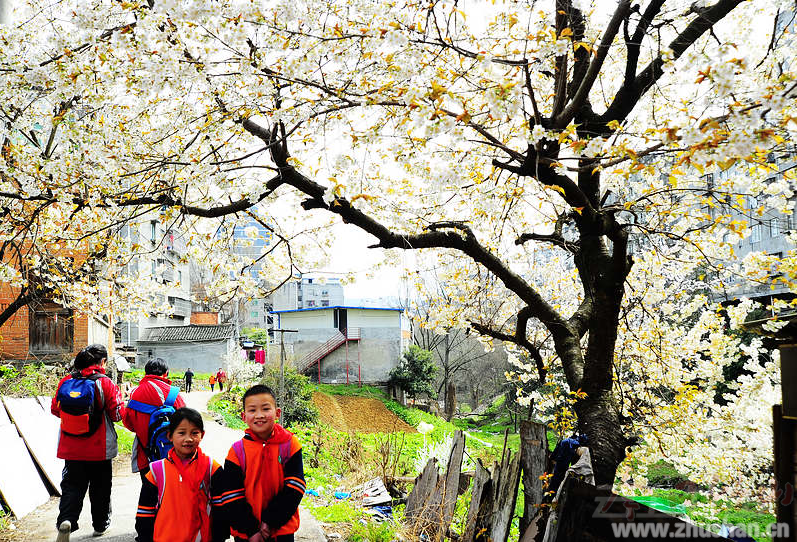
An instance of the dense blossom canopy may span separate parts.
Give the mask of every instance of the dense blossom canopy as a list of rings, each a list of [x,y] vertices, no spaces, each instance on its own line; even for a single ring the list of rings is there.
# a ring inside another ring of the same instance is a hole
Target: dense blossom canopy
[[[781,0],[726,0],[421,2],[196,0],[192,1],[27,0],[0,31],[0,111],[3,278],[24,286],[34,279],[75,306],[96,307],[108,302],[101,283],[74,282],[80,261],[67,256],[79,250],[102,262],[120,300],[135,311],[158,291],[147,279],[117,273],[142,247],[119,235],[121,228],[156,216],[187,233],[189,255],[215,271],[219,290],[254,287],[255,281],[239,275],[248,262],[225,251],[229,223],[256,218],[274,232],[265,278],[278,283],[294,269],[319,262],[330,242],[325,229],[336,216],[374,235],[374,245],[388,249],[429,249],[419,261],[437,268],[447,285],[448,301],[435,309],[431,323],[441,328],[469,325],[485,336],[516,346],[517,381],[543,380],[545,390],[570,393],[582,428],[599,436],[598,478],[609,481],[635,435],[657,450],[676,449],[684,436],[724,480],[738,472],[743,455],[719,458],[732,430],[744,430],[756,444],[767,440],[760,422],[769,410],[749,396],[776,393],[773,365],[758,364],[760,346],[731,337],[714,304],[741,279],[767,282],[777,275],[780,286],[793,286],[795,256],[734,258],[733,245],[750,233],[750,219],[766,209],[792,213],[793,172],[778,173],[776,159],[790,150],[797,126],[794,48],[788,28],[792,3]],[[728,407],[711,406],[722,368],[742,356],[749,358],[749,375]],[[701,174],[727,170],[709,188]],[[746,466],[762,470],[761,453]]]

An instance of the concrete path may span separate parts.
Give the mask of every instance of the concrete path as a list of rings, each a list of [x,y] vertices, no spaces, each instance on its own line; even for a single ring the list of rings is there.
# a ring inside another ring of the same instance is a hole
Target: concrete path
[[[135,516],[141,484],[139,475],[130,472],[129,459],[122,460],[118,457],[114,464],[114,473],[112,493],[112,526],[103,538],[92,538],[90,506],[87,496],[79,522],[80,529],[71,536],[71,541],[94,540],[109,542],[132,542],[135,538]],[[207,403],[213,392],[198,391],[185,394],[187,405],[203,413],[206,434],[201,445],[203,451],[222,464],[232,443],[241,437],[242,432],[217,424],[206,411]],[[0,541],[16,542],[21,541],[40,541],[55,540],[56,534],[55,524],[58,512],[59,497],[53,497],[49,501],[21,520],[15,522],[16,530],[0,533]],[[325,542],[326,538],[316,521],[306,509],[300,507],[301,519],[301,526],[296,535],[296,542]]]

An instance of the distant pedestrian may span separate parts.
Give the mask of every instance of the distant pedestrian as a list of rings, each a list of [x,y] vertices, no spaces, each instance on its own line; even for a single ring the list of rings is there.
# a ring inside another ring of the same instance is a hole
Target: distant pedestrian
[[[214,391],[214,387],[216,382],[216,378],[215,375],[211,374],[209,378],[209,382],[211,389],[211,391]]]
[[[190,392],[191,390],[194,373],[192,372],[190,368],[188,368],[185,373],[184,375],[185,385],[185,390],[186,392]]]
[[[215,376],[217,382],[219,386],[220,391],[223,391],[224,387],[224,384],[227,380],[227,375],[225,371],[220,367],[218,371]]]
[[[61,380],[51,404],[51,413],[62,419],[57,451],[57,457],[65,460],[61,484],[61,494],[58,517],[56,521],[58,532],[57,542],[69,542],[70,533],[78,530],[78,522],[87,490],[89,495],[94,536],[102,536],[110,526],[110,505],[112,481],[112,460],[117,454],[117,436],[112,423],[122,419],[124,408],[120,390],[112,380],[104,374],[108,351],[102,344],[92,344],[80,351],[74,359],[74,371]]]

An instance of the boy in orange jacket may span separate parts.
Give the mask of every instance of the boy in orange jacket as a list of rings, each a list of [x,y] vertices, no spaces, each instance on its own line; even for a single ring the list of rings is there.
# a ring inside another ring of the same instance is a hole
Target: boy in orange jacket
[[[226,480],[223,506],[231,526],[231,531],[237,542],[262,542],[266,541],[293,542],[295,533],[299,526],[299,514],[298,507],[305,491],[301,446],[297,437],[276,423],[282,412],[277,406],[274,392],[265,385],[254,385],[244,393],[242,419],[249,425],[244,437],[232,445],[225,462],[224,475]]]
[[[171,415],[168,436],[174,446],[165,458],[151,463],[150,468],[143,480],[135,526],[139,542],[222,542],[229,538],[229,526],[220,513],[223,498],[222,487],[224,482],[220,465],[204,454],[198,446],[204,435],[203,420],[198,411],[188,408],[179,408]]]

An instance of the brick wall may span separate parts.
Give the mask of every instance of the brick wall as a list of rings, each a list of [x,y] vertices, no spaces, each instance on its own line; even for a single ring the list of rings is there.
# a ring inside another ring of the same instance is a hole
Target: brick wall
[[[36,359],[29,352],[29,337],[28,333],[29,323],[29,310],[26,306],[21,308],[7,321],[0,328],[0,360],[21,360]],[[82,314],[75,314],[74,318],[73,347],[71,357],[75,356],[79,350],[87,345],[88,333],[88,317]],[[3,309],[16,299],[17,290],[6,284],[0,284],[0,309]]]
[[[191,324],[204,325],[215,325],[219,324],[219,313],[215,312],[192,312],[190,322]]]

